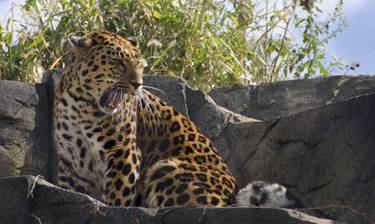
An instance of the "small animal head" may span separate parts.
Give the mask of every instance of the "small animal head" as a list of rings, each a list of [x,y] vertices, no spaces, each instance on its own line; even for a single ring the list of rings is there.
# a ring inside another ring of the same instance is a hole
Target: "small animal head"
[[[241,206],[249,206],[249,205],[265,207],[274,207],[291,208],[296,205],[296,201],[287,189],[283,186],[277,183],[272,183],[272,184],[261,181],[255,181],[250,183],[244,188],[240,190],[236,196],[236,203]]]

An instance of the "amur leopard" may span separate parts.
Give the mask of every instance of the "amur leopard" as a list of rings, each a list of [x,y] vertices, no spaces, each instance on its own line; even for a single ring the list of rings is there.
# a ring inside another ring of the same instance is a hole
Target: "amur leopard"
[[[58,166],[58,185],[73,190],[101,198],[107,205],[124,206],[162,207],[177,206],[211,206],[222,207],[235,203],[236,185],[234,178],[213,144],[196,126],[193,122],[170,105],[143,88],[141,53],[137,41],[133,39],[125,39],[120,36],[104,30],[98,30],[81,37],[72,37],[71,41],[74,46],[68,63],[64,71],[57,90],[54,106],[54,132],[59,159]],[[242,190],[247,194],[251,196],[254,191]]]

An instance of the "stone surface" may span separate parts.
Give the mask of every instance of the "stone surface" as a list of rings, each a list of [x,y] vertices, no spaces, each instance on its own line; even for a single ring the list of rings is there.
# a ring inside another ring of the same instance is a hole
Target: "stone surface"
[[[323,209],[313,209],[309,214],[350,223],[372,223],[363,216],[344,206],[348,206],[368,216],[368,219],[375,220],[375,126],[375,95],[373,77],[331,77],[324,79],[289,81],[258,86],[244,86],[224,87],[217,96],[212,91],[209,95],[229,100],[235,107],[230,110],[216,104],[210,96],[200,91],[190,88],[183,79],[164,76],[145,76],[145,84],[161,90],[165,93],[152,89],[147,90],[166,100],[192,119],[208,137],[212,139],[226,162],[237,179],[239,187],[244,187],[249,181],[262,180],[284,184],[299,198],[305,207],[327,207]],[[51,140],[51,105],[55,87],[60,71],[54,71],[46,75],[44,84],[33,85],[16,82],[0,81],[0,175],[41,174],[53,183],[56,171],[56,157]],[[42,202],[53,208],[38,207],[36,201],[27,202],[16,199],[17,191],[27,195],[27,188],[34,181],[30,176],[22,180],[2,179],[3,183],[16,183],[5,190],[0,186],[0,194],[9,194],[4,201],[8,202],[15,196],[14,203],[27,212],[15,223],[28,223],[33,220],[32,213],[44,218],[42,223],[58,223],[60,219],[69,222],[82,215],[82,221],[93,223],[114,223],[122,219],[136,224],[135,218],[142,219],[139,223],[158,223],[162,222],[173,223],[197,223],[204,212],[216,219],[204,219],[204,223],[214,223],[218,220],[223,223],[232,220],[240,222],[244,220],[256,220],[260,223],[302,223],[293,221],[293,211],[252,208],[197,209],[178,208],[171,213],[167,210],[159,210],[157,215],[149,216],[150,210],[100,207],[100,211],[110,211],[109,215],[98,215],[93,208],[92,200],[80,194],[76,194],[53,187],[49,187],[39,195]],[[58,192],[60,199],[55,199],[51,196],[53,192]],[[0,214],[8,204],[0,203]],[[5,213],[13,219],[12,213]],[[320,220],[314,223],[328,223]],[[279,216],[282,222],[275,221]],[[245,116],[261,119],[256,120]]]
[[[186,95],[185,91],[188,86],[185,80],[181,78],[174,77],[168,76],[159,76],[149,75],[144,77],[144,89],[157,95],[162,99],[168,102],[178,109],[182,113],[187,116],[189,116],[186,101]],[[154,88],[148,88],[152,86]]]
[[[311,110],[280,118],[254,123],[248,123],[230,124],[214,139],[214,143],[223,151],[228,150],[225,159],[237,179],[239,186],[243,187],[250,180],[264,180],[281,183],[289,187],[292,192],[299,196],[305,207],[318,207],[330,205],[347,205],[366,214],[373,220],[375,219],[375,165],[374,161],[375,157],[375,93],[356,97],[349,100],[324,106]],[[354,213],[344,209],[323,209],[320,214],[328,218],[356,223],[364,223],[363,218]]]
[[[340,222],[335,222],[330,220],[313,217],[297,211],[284,209],[258,208],[174,208],[156,209],[134,208],[122,208],[106,206],[92,198],[86,195],[65,190],[55,186],[41,179],[30,176],[22,176],[18,177],[0,178],[0,196],[5,203],[0,203],[0,213],[1,223],[24,224],[39,223],[48,224],[73,223],[77,224],[84,223],[96,224],[117,223],[128,223],[173,224],[177,223],[182,224],[194,223],[217,224],[245,223],[264,224],[269,224],[273,223],[282,224],[311,224],[315,223],[324,224],[340,224]]]
[[[39,84],[35,85],[12,81],[3,81],[0,81],[0,172],[0,176],[18,175],[27,173],[30,174],[41,174],[49,178],[48,165],[48,158],[50,149],[49,145],[49,115],[50,117],[49,108],[50,100],[48,100],[46,92],[46,86]]]
[[[362,76],[332,76],[314,79],[294,80],[272,83],[267,83],[255,86],[251,85],[245,86],[239,85],[228,86],[214,89],[208,94],[213,98],[217,104],[237,113],[256,119],[263,120],[285,116],[335,102],[339,102],[356,96],[375,92],[375,76]]]

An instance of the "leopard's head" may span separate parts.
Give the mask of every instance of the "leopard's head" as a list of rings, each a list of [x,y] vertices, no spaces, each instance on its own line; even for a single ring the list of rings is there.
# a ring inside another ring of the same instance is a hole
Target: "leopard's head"
[[[143,82],[142,75],[141,52],[136,39],[125,39],[120,36],[104,30],[92,32],[82,37],[71,37],[70,40],[74,46],[71,63],[74,64],[73,69],[76,71],[82,91],[96,101],[102,111],[106,113],[111,113],[119,106],[122,101],[123,97],[127,94],[133,95],[137,93],[142,86]]]

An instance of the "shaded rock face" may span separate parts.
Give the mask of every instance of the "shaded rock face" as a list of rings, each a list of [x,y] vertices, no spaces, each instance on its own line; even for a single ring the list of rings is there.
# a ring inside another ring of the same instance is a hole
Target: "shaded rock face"
[[[52,100],[48,98],[47,89],[46,85],[39,84],[35,85],[12,81],[1,80],[0,83],[0,176],[18,175],[26,173],[31,174],[41,174],[46,177],[50,177],[49,159],[52,149],[50,135],[50,115],[49,111]]]
[[[302,201],[305,207],[318,207],[326,205],[347,205],[364,212],[374,218],[375,174],[374,164],[375,152],[375,138],[374,133],[375,121],[374,117],[375,107],[375,94],[372,94],[354,98],[350,100],[295,114],[284,118],[274,119],[259,123],[251,123],[231,124],[213,141],[222,149],[226,149],[231,151],[225,159],[237,179],[240,186],[245,185],[250,180],[265,180],[281,183],[289,187]],[[355,214],[345,211],[335,211],[327,209],[322,211],[328,218],[350,221],[354,223],[360,223]],[[365,200],[369,196],[372,200]]]
[[[299,80],[293,80],[255,86],[250,85],[246,86],[239,85],[227,86],[212,90],[209,94],[215,101],[219,105],[225,107],[230,110],[248,117],[263,120],[290,115],[299,112],[304,111],[328,104],[346,100],[356,96],[367,94],[375,92],[375,79],[370,76],[359,76],[355,77],[349,76],[331,76],[322,78]]]
[[[367,215],[369,219],[375,220],[375,115],[375,77],[353,77],[339,76],[320,79],[289,81],[257,86],[240,86],[224,87],[213,91],[208,95],[200,91],[191,89],[182,78],[162,76],[145,76],[145,85],[155,87],[163,91],[149,90],[173,105],[195,122],[207,136],[212,139],[237,180],[238,186],[243,188],[249,181],[262,180],[284,184],[295,195],[299,198],[304,207],[323,207],[328,205],[349,206]],[[0,172],[1,176],[25,174],[41,174],[54,183],[56,158],[51,141],[50,120],[50,113],[54,90],[60,72],[50,72],[46,77],[45,83],[36,85],[4,81],[0,83]],[[254,219],[262,221],[252,223],[333,223],[320,220],[316,221],[304,221],[303,217],[295,221],[292,214],[283,210],[261,209],[224,208],[226,209],[209,209],[204,213],[217,217],[222,214],[219,222],[212,218],[203,223],[234,223],[228,221],[233,220],[239,223]],[[348,209],[330,207],[314,211],[310,214],[350,223],[367,223],[366,218]],[[151,223],[163,222],[153,216],[150,219],[148,213],[153,210],[110,208],[101,206],[101,210],[110,210],[111,216],[131,221],[131,217],[149,217],[141,220]],[[200,217],[203,212],[202,208],[193,209],[179,208],[172,213],[160,210],[167,214],[166,220],[183,223]],[[32,181],[32,177],[23,177],[23,181],[6,178],[1,180],[0,184],[13,181],[24,193]],[[66,221],[80,213],[64,207],[53,207],[53,211],[59,214],[67,214]],[[112,219],[105,216],[97,219],[85,213],[84,217],[96,223],[116,222],[116,218]],[[59,191],[66,203],[78,204],[82,207],[80,200],[69,197]],[[39,193],[45,201],[54,194],[55,188]],[[38,212],[51,223],[56,220],[55,216],[46,214],[41,207]],[[73,198],[83,196],[69,192]],[[277,221],[277,217],[286,217],[285,221]],[[9,194],[8,190],[2,190],[0,195]],[[209,95],[214,96],[214,101],[223,106],[218,106]],[[33,209],[37,204],[30,204]],[[16,113],[18,107],[23,108]],[[271,217],[268,221],[263,217]],[[56,217],[66,217],[62,215]]]

